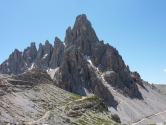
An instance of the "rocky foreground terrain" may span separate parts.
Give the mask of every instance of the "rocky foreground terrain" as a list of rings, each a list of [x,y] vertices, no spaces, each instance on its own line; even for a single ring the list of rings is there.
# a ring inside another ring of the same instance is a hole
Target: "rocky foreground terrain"
[[[65,125],[72,124],[70,125],[85,124],[89,125],[94,124],[101,124],[108,125],[112,124],[113,125],[120,121],[119,117],[109,111],[107,106],[105,102],[101,99],[96,96],[86,97],[81,96],[70,93],[64,90],[57,87],[53,84],[53,81],[48,74],[44,71],[32,71],[28,72],[15,76],[16,75],[11,76],[7,75],[0,75],[0,125],[34,125],[38,124],[45,125]]]
[[[1,97],[1,112],[0,121],[5,124],[7,123],[30,124],[51,124],[49,125],[59,124],[116,124],[113,121],[124,124],[143,125],[160,122],[166,122],[166,98],[165,94],[160,92],[154,85],[151,85],[143,80],[139,74],[139,73],[130,71],[129,66],[125,64],[117,49],[108,44],[104,44],[104,40],[99,40],[90,22],[87,18],[85,14],[83,14],[76,17],[76,20],[73,28],[69,27],[66,31],[66,36],[63,43],[58,37],[55,37],[54,45],[50,44],[48,40],[45,43],[45,45],[40,44],[38,51],[34,42],[22,52],[16,49],[14,51],[0,66],[1,80],[1,89],[0,93]]]
[[[69,125],[67,124],[74,125],[112,125],[116,124],[117,125],[122,123],[136,125],[145,125],[153,123],[161,123],[165,122],[166,112],[166,99],[165,95],[158,92],[158,89],[154,88],[154,86],[144,82],[144,87],[138,85],[139,90],[143,96],[143,100],[133,98],[129,98],[112,89],[114,97],[119,99],[118,105],[114,106],[110,106],[102,99],[92,94],[88,96],[82,96],[71,93],[59,88],[55,86],[55,82],[47,72],[42,70],[37,69],[17,75],[13,75],[1,74],[0,77],[0,124],[5,125],[41,125],[39,124],[46,125]]]

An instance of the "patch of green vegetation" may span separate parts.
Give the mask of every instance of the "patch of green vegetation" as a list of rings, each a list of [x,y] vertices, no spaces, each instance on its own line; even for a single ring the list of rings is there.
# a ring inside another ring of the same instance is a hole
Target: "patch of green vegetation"
[[[57,103],[57,99],[54,98],[54,97],[50,99],[52,100],[52,101],[56,103]]]
[[[43,109],[48,110],[48,106],[44,105],[42,105]]]
[[[71,125],[78,125],[76,124],[81,125],[111,125],[116,124],[114,125],[118,125],[120,124],[113,123],[113,122],[103,118],[101,118],[95,115],[91,115],[90,113],[87,113],[84,115],[78,120],[72,123]]]
[[[79,125],[77,123],[73,122],[69,125]]]
[[[67,110],[68,111],[70,109],[67,105],[65,108],[65,112]]]
[[[88,122],[85,121],[80,119],[80,120],[77,121],[82,125],[88,125]]]
[[[81,99],[83,97],[81,96],[76,94],[72,94],[69,99],[75,101],[73,100]]]
[[[97,121],[96,125],[100,125],[101,124],[106,125],[110,125],[111,123],[111,122],[105,119],[104,119],[97,117],[92,118],[95,119]]]
[[[92,97],[85,98],[84,101],[94,101],[98,102],[102,100],[102,99],[96,96],[90,96]]]
[[[155,124],[149,124],[152,125],[157,125]]]
[[[48,120],[49,120],[53,119],[51,118],[55,116],[51,113],[48,118]]]
[[[17,96],[12,92],[11,94],[15,97]]]

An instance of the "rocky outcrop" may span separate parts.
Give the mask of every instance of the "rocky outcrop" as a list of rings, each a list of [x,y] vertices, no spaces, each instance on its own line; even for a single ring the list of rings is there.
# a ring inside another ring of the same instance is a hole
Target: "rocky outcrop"
[[[135,82],[136,82],[140,85],[143,86],[143,81],[140,76],[138,72],[131,72],[131,76]]]
[[[70,117],[79,117],[83,115],[86,111],[92,111],[96,113],[99,112],[108,112],[108,108],[104,101],[98,97],[96,96],[91,96],[93,97],[88,97],[84,99],[80,100],[79,100],[76,102],[74,102],[70,104],[65,107],[65,113]]]
[[[121,123],[119,116],[117,114],[113,114],[112,116],[111,114],[111,119],[116,122],[119,123]]]
[[[21,85],[32,86],[43,83],[48,84],[53,83],[53,81],[49,75],[48,75],[46,71],[39,69],[35,68],[33,71],[27,72],[21,74],[15,75],[13,75],[11,79],[10,79],[7,81],[13,85]]]

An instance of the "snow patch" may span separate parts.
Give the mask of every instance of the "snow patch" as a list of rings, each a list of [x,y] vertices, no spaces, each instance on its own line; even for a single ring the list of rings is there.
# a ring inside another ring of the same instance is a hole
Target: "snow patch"
[[[63,41],[63,45],[66,47],[65,41],[64,43]]]
[[[49,68],[46,70],[48,72],[52,70],[54,70]]]
[[[9,65],[8,61],[7,63],[6,61],[7,67]]]
[[[86,60],[90,63],[90,65],[94,67],[91,61],[90,56],[84,55],[86,56],[84,56]]]
[[[32,70],[34,68],[34,64],[33,62],[30,68],[28,68],[28,70]]]
[[[58,67],[54,69],[49,68],[48,70],[47,68],[47,72],[55,70],[53,71],[56,71],[60,68]]]
[[[104,78],[103,73],[101,76],[103,81],[106,82]]]
[[[58,67],[54,69],[48,69],[47,71],[48,73],[51,77],[53,79],[56,72],[58,71],[59,67]]]
[[[49,54],[45,54],[43,57],[43,59],[47,57],[48,55]]]

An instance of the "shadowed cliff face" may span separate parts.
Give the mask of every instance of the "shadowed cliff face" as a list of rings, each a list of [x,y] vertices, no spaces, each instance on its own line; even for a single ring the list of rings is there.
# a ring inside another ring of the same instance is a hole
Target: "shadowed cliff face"
[[[23,53],[16,50],[9,56],[9,59],[3,62],[0,67],[0,72],[8,74],[18,74],[28,70],[32,70],[39,61],[41,66],[44,70],[56,69],[54,77],[55,84],[61,88],[71,92],[76,93],[82,95],[94,94],[104,99],[108,104],[113,105],[117,105],[117,101],[115,101],[114,96],[111,91],[115,91],[116,90],[122,94],[132,97],[141,99],[142,97],[140,93],[136,84],[138,82],[141,86],[142,81],[138,73],[134,73],[130,72],[129,67],[125,65],[123,60],[116,49],[108,44],[104,44],[104,42],[99,40],[90,22],[87,18],[85,14],[83,14],[76,17],[76,20],[73,28],[69,27],[66,31],[65,41],[63,42],[58,38],[56,36],[53,47],[47,40],[44,45],[40,44],[37,52],[36,48],[35,43],[31,43],[31,46],[25,49]]]

